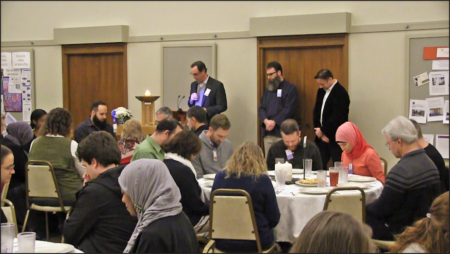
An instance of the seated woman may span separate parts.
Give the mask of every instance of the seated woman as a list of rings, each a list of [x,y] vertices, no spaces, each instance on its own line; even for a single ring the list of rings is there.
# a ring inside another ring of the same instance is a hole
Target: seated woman
[[[18,225],[19,226],[23,225],[25,219],[27,208],[26,204],[25,167],[28,160],[28,153],[25,149],[25,145],[32,141],[33,134],[30,126],[27,122],[22,121],[9,124],[7,128],[7,133],[2,143],[11,150],[14,156],[15,173],[12,177],[6,198],[10,200],[15,205],[16,217]]]
[[[164,163],[161,161],[153,159],[141,159],[132,162],[125,167],[121,173],[118,180],[122,190],[123,194],[122,202],[126,205],[127,209],[132,216],[137,216],[138,222],[136,227],[123,253],[191,253],[198,252],[198,242],[193,228],[189,220],[182,210],[182,206],[180,202],[181,196],[179,189],[173,179]]]
[[[357,221],[351,215],[333,211],[322,211],[313,217],[306,225],[301,232],[290,251],[290,253],[376,253],[376,248],[371,239],[371,231],[370,227]]]
[[[236,150],[228,161],[223,171],[217,172],[211,192],[217,189],[225,188],[232,189],[241,189],[246,191],[251,196],[262,249],[267,251],[275,242],[273,228],[277,225],[280,219],[280,213],[277,202],[275,191],[272,183],[268,175],[267,167],[262,150],[254,142],[245,142]],[[224,240],[216,239],[216,247],[222,251],[227,251],[253,252],[257,251],[256,241],[236,240]]]
[[[143,138],[142,129],[141,125],[139,121],[134,119],[130,119],[123,124],[123,128],[120,141],[118,141],[118,145],[121,152],[121,161],[120,165],[125,165],[130,163],[132,157],[134,152],[135,147],[141,142]]]
[[[43,130],[46,135],[36,138],[31,144],[29,156],[29,160],[44,160],[50,162],[54,169],[59,188],[64,205],[69,206],[73,205],[76,200],[75,194],[82,186],[83,181],[82,178],[86,170],[77,158],[75,153],[78,147],[78,143],[70,139],[72,132],[72,117],[69,111],[63,108],[55,108],[50,111],[47,117]]]
[[[337,129],[336,136],[336,140],[343,151],[341,158],[342,163],[346,166],[353,165],[353,174],[374,177],[383,184],[385,183],[385,177],[383,168],[379,157],[377,153],[365,140],[362,134],[356,125],[351,122],[346,122]]]
[[[166,153],[163,162],[167,165],[168,169],[179,189],[181,194],[181,203],[183,207],[183,212],[188,216],[197,235],[206,236],[209,229],[209,199],[207,199],[197,181],[196,172],[190,160],[200,153],[202,148],[202,144],[200,140],[194,132],[186,130],[184,130],[173,137],[163,148]]]
[[[31,141],[25,146],[25,151],[29,152],[31,144],[32,141],[38,137],[42,135],[41,130],[41,129],[45,122],[47,114],[47,112],[41,109],[35,109],[32,113],[30,117],[30,125],[33,130],[33,137]]]
[[[392,248],[390,253],[449,253],[449,192],[447,191],[435,199],[426,217],[416,222],[411,226],[406,228],[404,232],[396,236],[396,242]]]
[[[1,145],[1,184],[5,184],[10,182],[12,176],[15,172],[14,167],[14,157],[12,152],[10,149],[3,145]],[[1,209],[1,223],[6,223],[7,219],[5,215]]]

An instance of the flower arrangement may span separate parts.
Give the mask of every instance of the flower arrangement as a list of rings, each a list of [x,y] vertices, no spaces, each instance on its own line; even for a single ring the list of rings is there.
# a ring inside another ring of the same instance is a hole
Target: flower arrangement
[[[118,123],[120,124],[119,120],[120,120],[122,124],[133,117],[132,112],[127,109],[123,107],[118,107],[118,108],[113,110],[111,113],[113,119],[115,123],[117,118]]]

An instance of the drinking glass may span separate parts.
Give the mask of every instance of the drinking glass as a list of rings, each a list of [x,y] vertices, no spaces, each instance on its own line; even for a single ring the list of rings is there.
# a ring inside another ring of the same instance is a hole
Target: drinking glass
[[[13,243],[15,236],[15,224],[13,223],[1,223],[1,253],[13,253]]]
[[[343,164],[341,161],[336,161],[335,163],[334,161],[334,167],[336,168],[338,168],[344,165]]]
[[[316,171],[317,173],[317,187],[326,187],[327,175],[327,171],[325,170],[320,170]]]
[[[345,166],[341,166],[339,169],[339,183],[347,183],[348,181],[348,179],[349,167]]]
[[[18,247],[18,253],[34,253],[35,251],[35,247],[36,233],[34,232],[22,232],[24,233],[20,233],[17,235]]]
[[[312,159],[304,159],[303,162],[303,166],[304,170],[305,178],[308,177],[312,176],[311,175],[312,163]]]
[[[283,163],[281,164],[285,163],[285,162],[284,158],[275,158],[275,164],[279,163]]]
[[[276,187],[276,191],[277,193],[281,192],[285,189],[286,175],[286,171],[283,166],[284,165],[278,164],[276,164],[275,167],[275,173]]]
[[[330,167],[329,170],[330,182],[330,186],[337,186],[339,177],[339,168],[334,167]]]

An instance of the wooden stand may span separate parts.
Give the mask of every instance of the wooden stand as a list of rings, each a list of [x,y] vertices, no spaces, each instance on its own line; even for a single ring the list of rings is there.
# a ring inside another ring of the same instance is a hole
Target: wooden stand
[[[178,110],[172,110],[173,118],[181,122],[182,126],[186,125],[185,124],[187,113],[187,111],[185,110],[180,111]]]

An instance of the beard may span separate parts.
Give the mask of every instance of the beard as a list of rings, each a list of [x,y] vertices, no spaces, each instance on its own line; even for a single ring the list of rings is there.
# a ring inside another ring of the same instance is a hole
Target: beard
[[[278,75],[273,79],[275,80],[270,80],[268,81],[267,90],[271,91],[275,91],[279,86],[279,85],[281,82],[281,81]]]
[[[95,115],[94,114],[93,121],[94,125],[96,126],[101,130],[105,130],[107,122],[106,123],[106,119],[103,121],[102,121]]]

